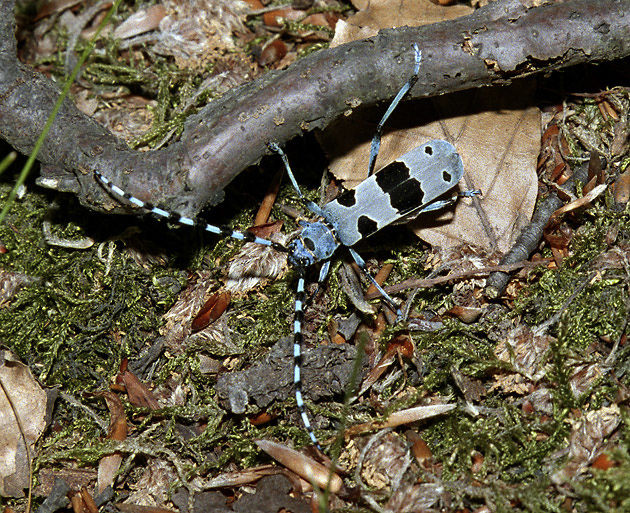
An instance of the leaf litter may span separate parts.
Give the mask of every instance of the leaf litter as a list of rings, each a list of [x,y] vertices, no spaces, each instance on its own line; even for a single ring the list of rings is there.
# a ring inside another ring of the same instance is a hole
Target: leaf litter
[[[536,256],[544,264],[529,275],[516,276],[499,304],[487,304],[479,281],[458,284],[451,295],[443,287],[413,293],[410,310],[415,325],[425,318],[443,327],[439,332],[412,332],[411,350],[387,360],[387,368],[347,410],[334,401],[313,402],[314,422],[331,436],[349,420],[340,474],[346,485],[360,487],[361,501],[375,511],[447,510],[556,511],[558,503],[592,511],[623,511],[629,461],[624,406],[628,399],[625,329],[628,312],[626,235],[630,224],[624,209],[623,178],[627,165],[628,90],[621,88],[555,105],[546,127],[557,127],[544,148],[551,157],[538,163],[544,179],[535,178],[540,132],[539,112],[529,106],[536,84],[523,82],[522,89],[501,88],[491,97],[478,92],[410,104],[411,119],[396,115],[383,143],[383,164],[430,138],[448,138],[462,153],[470,187],[484,190],[478,206],[466,199],[433,231],[419,230],[421,238],[435,247],[429,255],[417,250],[388,250],[394,268],[389,282],[476,265],[509,248],[522,226],[530,219],[537,190],[556,190],[588,149],[610,158],[594,180],[598,191],[620,171],[615,196],[591,194],[558,214]],[[192,257],[184,267],[196,269],[170,316],[161,341],[147,314],[142,319],[143,298],[150,298],[151,308],[165,312],[181,288],[182,272],[164,273],[164,259],[134,261],[142,250],[132,250],[131,238],[105,260],[95,260],[92,282],[80,275],[73,285],[92,284],[97,292],[120,284],[134,279],[142,288],[121,287],[132,322],[121,323],[120,306],[112,305],[99,332],[108,334],[93,342],[89,360],[82,357],[78,336],[65,325],[58,331],[55,318],[37,318],[52,336],[69,341],[61,355],[68,375],[98,375],[99,379],[84,379],[83,390],[105,390],[119,367],[98,358],[109,348],[117,357],[138,356],[138,368],[127,372],[126,389],[111,416],[112,424],[130,422],[129,438],[112,450],[86,418],[58,405],[54,431],[40,443],[39,469],[48,486],[56,475],[85,486],[85,476],[71,467],[115,460],[105,480],[127,496],[127,503],[203,511],[208,504],[221,511],[307,510],[294,473],[269,466],[253,442],[257,439],[306,442],[293,406],[282,399],[291,396],[290,361],[290,343],[272,348],[276,363],[259,359],[267,351],[252,340],[276,341],[288,330],[292,293],[290,278],[282,277],[239,298],[219,318],[193,335],[191,327],[203,305],[226,278],[212,271],[236,253],[232,249]],[[382,319],[347,322],[349,308],[335,272],[323,297],[325,317],[315,311],[307,324],[312,339],[365,340],[367,368],[383,362],[384,343],[393,338]],[[346,22],[336,21],[339,38],[358,33],[365,37],[384,25],[417,24],[449,18],[469,7],[445,8],[422,2],[355,1],[357,13]],[[272,62],[279,66],[296,59],[296,49],[326,34],[306,25],[283,25],[281,40],[289,50]],[[366,171],[367,148],[333,159],[331,167],[348,188]],[[343,392],[353,358],[344,355],[354,344],[329,344],[312,358],[318,363],[339,359],[338,392]],[[32,279],[8,296],[0,311],[15,318],[24,310],[40,280]],[[253,68],[228,59],[226,85],[245,78]],[[155,96],[137,96],[114,93],[115,102],[156,106]],[[175,64],[205,67],[207,56],[186,55],[176,47]],[[53,363],[41,374],[49,385],[75,386],[78,380],[63,382]],[[275,401],[268,395],[269,366],[286,361],[286,370],[272,376],[278,389]],[[368,146],[374,123],[354,119],[353,127]],[[331,509],[357,506],[352,494],[330,497]],[[327,396],[324,368],[305,385]],[[29,347],[15,331],[4,334],[26,358]],[[142,456],[143,465],[124,460],[118,477],[118,454]],[[158,119],[185,112],[159,104]],[[192,83],[189,75],[172,71],[183,91]],[[47,287],[63,291],[67,284],[47,275]],[[55,249],[60,270],[71,250]],[[30,277],[41,273],[19,266],[9,270]],[[135,397],[153,397],[160,409],[141,404]],[[88,320],[67,309],[66,317],[88,325]],[[46,313],[67,306],[36,303]],[[234,392],[239,384],[253,400],[247,402]],[[10,233],[3,232],[11,253],[17,253]],[[92,112],[99,107],[85,95],[82,100]],[[189,240],[185,242],[200,255],[206,250]],[[427,447],[421,459],[408,448]],[[145,85],[158,77],[147,67]],[[264,255],[243,255],[243,259],[257,258],[265,268]],[[375,272],[382,257],[367,262]],[[107,414],[95,401],[88,408]],[[201,491],[219,486],[223,494]],[[259,379],[244,373],[256,367]],[[340,335],[335,327],[353,324]],[[43,363],[31,359],[39,374]],[[14,325],[4,316],[3,329]],[[86,296],[80,288],[73,298]],[[426,414],[434,408],[444,415]],[[97,297],[109,309],[106,297]],[[334,158],[335,146],[326,147]]]

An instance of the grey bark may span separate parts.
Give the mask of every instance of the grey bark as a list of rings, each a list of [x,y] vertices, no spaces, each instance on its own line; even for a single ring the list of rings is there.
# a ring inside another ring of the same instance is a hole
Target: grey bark
[[[383,30],[375,37],[315,53],[281,72],[272,72],[223,96],[189,118],[179,140],[160,150],[139,153],[131,149],[75,107],[71,101],[66,101],[38,157],[43,164],[39,182],[57,190],[74,192],[85,205],[108,210],[117,205],[94,180],[93,172],[97,170],[136,196],[187,215],[194,215],[205,205],[218,199],[222,190],[239,172],[258,161],[267,151],[266,143],[273,140],[281,144],[309,130],[322,129],[358,103],[367,107],[391,98],[407,78],[412,67],[412,43],[417,43],[424,54],[420,79],[411,92],[409,98],[427,97],[470,88],[508,83],[517,78],[588,62],[595,63],[623,58],[630,54],[630,0],[572,0],[529,9],[518,0],[500,0],[465,17],[429,26]],[[0,0],[0,135],[23,154],[30,152],[58,95],[58,86],[46,77],[17,61],[12,0]]]

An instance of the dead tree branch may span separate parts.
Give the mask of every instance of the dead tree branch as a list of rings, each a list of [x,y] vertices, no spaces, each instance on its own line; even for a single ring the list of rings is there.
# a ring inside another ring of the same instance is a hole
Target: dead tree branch
[[[306,131],[323,128],[358,105],[372,105],[391,98],[408,76],[412,58],[411,43],[417,43],[423,52],[421,78],[411,92],[410,98],[426,97],[469,88],[501,84],[535,73],[548,72],[581,63],[615,60],[630,55],[630,0],[571,0],[529,9],[519,0],[500,0],[464,18],[428,26],[383,30],[375,37],[315,53],[282,72],[272,72],[223,96],[189,118],[179,140],[160,150],[140,153],[131,149],[67,101],[58,116],[38,159],[43,163],[40,183],[54,189],[76,193],[84,204],[102,208],[115,205],[93,178],[96,169],[139,197],[192,216],[205,205],[217,200],[223,188],[243,169],[257,162],[267,151],[267,141],[284,142]],[[17,61],[12,0],[0,0],[0,135],[21,152],[29,154],[59,93],[54,82]]]

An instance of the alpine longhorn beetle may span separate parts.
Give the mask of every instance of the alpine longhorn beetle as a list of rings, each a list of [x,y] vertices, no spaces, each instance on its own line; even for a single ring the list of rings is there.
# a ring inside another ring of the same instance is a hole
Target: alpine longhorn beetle
[[[99,172],[95,172],[96,178],[111,192],[134,205],[162,218],[185,225],[199,227],[213,234],[272,247],[279,251],[288,253],[288,262],[299,273],[294,308],[294,388],[297,406],[306,430],[314,444],[321,449],[310,422],[302,395],[301,368],[302,327],[304,319],[306,269],[321,261],[322,265],[319,273],[318,286],[325,280],[330,268],[330,258],[341,245],[346,246],[356,263],[401,318],[401,311],[393,300],[374,279],[367,270],[365,262],[352,246],[390,224],[408,221],[425,212],[440,209],[452,203],[456,198],[438,199],[455,187],[463,175],[463,162],[452,144],[443,140],[432,140],[408,152],[376,172],[374,168],[380,147],[382,128],[393,111],[418,79],[421,57],[419,47],[414,43],[415,63],[413,74],[398,92],[377,126],[371,145],[367,180],[321,207],[304,199],[285,154],[276,143],[269,143],[269,148],[280,156],[293,187],[308,209],[319,218],[314,221],[299,221],[301,232],[287,246],[244,232],[236,231],[224,226],[217,226],[162,209],[139,199],[124,191]],[[459,194],[469,196],[480,192],[470,191]]]

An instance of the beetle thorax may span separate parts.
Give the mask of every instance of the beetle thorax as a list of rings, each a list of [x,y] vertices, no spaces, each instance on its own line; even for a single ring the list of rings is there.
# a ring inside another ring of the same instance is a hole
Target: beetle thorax
[[[306,267],[321,261],[329,259],[340,245],[333,228],[326,223],[320,221],[311,223],[302,221],[299,223],[303,228],[297,238],[293,240],[289,246],[289,262],[296,267]]]

